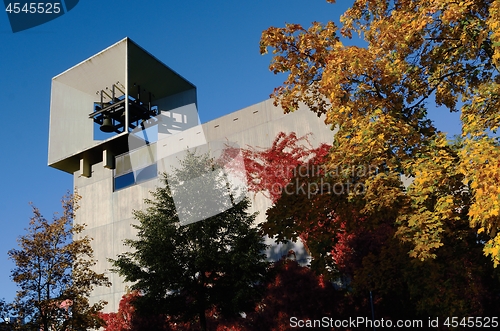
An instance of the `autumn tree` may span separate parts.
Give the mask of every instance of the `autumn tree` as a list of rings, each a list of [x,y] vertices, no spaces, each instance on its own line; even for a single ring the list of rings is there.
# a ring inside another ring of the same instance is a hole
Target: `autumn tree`
[[[97,286],[110,286],[107,277],[92,270],[94,264],[93,251],[90,245],[90,238],[81,234],[85,226],[74,222],[77,207],[78,196],[67,195],[62,200],[63,211],[61,215],[55,215],[52,221],[45,219],[37,208],[33,207],[33,216],[30,221],[26,234],[18,239],[19,249],[13,249],[7,252],[16,265],[11,274],[12,278],[20,287],[13,305],[14,309],[21,321],[23,330],[37,330],[64,331],[88,329],[98,329],[103,321],[98,317],[98,313],[103,307],[106,302],[100,301],[91,305],[88,299],[93,289]]]
[[[481,252],[487,237],[484,233],[478,234],[469,227],[467,218],[471,197],[471,192],[458,190],[463,180],[462,173],[449,178],[447,185],[438,188],[451,193],[465,207],[455,213],[460,217],[452,222],[443,220],[447,231],[442,236],[443,246],[436,249],[436,258],[423,261],[410,258],[407,253],[410,248],[409,243],[401,242],[396,235],[398,229],[396,208],[379,209],[379,213],[370,214],[362,213],[358,201],[349,199],[350,189],[356,195],[377,195],[378,191],[368,192],[355,182],[346,182],[343,169],[333,171],[323,164],[328,161],[327,149],[315,148],[302,144],[307,136],[299,137],[292,133],[278,135],[270,148],[258,150],[251,148],[243,152],[249,173],[248,181],[258,180],[253,190],[266,192],[272,188],[270,179],[274,177],[278,168],[293,163],[290,175],[277,198],[266,212],[268,218],[261,225],[263,233],[279,242],[296,241],[300,239],[305,246],[311,258],[310,269],[325,280],[340,280],[347,292],[335,292],[335,305],[343,306],[346,311],[370,313],[368,294],[373,291],[377,318],[425,318],[431,316],[468,315],[485,316],[499,309],[496,298],[500,290],[500,274]],[[381,169],[358,169],[353,173],[351,168],[350,178],[362,182],[363,176],[371,176]],[[292,157],[277,161],[279,155],[283,155],[293,150],[295,155],[310,155],[296,160]],[[292,305],[289,309],[301,309],[307,306],[305,299],[298,304]],[[460,150],[461,140],[450,145],[451,150]],[[273,304],[268,304],[264,315],[273,310]]]
[[[116,260],[112,260],[115,270],[129,282],[133,282],[132,289],[141,291],[143,295],[133,300],[139,314],[151,313],[167,315],[175,321],[197,323],[203,331],[207,329],[207,313],[215,309],[216,315],[224,317],[237,316],[247,309],[252,309],[254,300],[258,298],[257,285],[264,277],[267,263],[265,259],[263,239],[253,224],[256,215],[247,213],[249,200],[232,194],[219,164],[206,155],[197,156],[189,151],[185,158],[180,161],[180,167],[162,178],[164,185],[152,192],[153,198],[145,201],[149,207],[143,211],[135,211],[134,214],[139,223],[133,226],[138,230],[137,239],[126,240],[125,244],[130,247],[131,251],[118,256]],[[231,204],[221,208],[219,213],[204,219],[199,217],[197,222],[181,223],[181,212],[185,216],[202,215],[207,201],[211,199],[217,204],[224,200],[231,201]],[[175,199],[179,194],[185,197],[181,204]],[[190,181],[197,184],[187,188]]]
[[[161,314],[149,314],[144,317],[138,314],[133,302],[137,298],[141,296],[140,292],[136,290],[125,293],[119,303],[119,308],[117,312],[105,313],[101,313],[100,316],[105,322],[105,326],[104,331],[115,331],[166,330],[170,331],[181,330],[189,330],[184,323],[178,323],[178,325],[173,325],[176,323],[169,323],[169,319],[168,316]]]
[[[128,292],[124,295],[122,297],[119,303],[119,307],[117,312],[104,313],[100,313],[100,317],[104,320],[105,324],[105,331],[122,331],[131,330],[131,325],[133,314],[135,313],[135,309],[131,303],[132,300],[139,295],[140,295],[138,291],[131,291],[133,292]]]
[[[500,121],[500,1],[403,0],[389,1],[354,0],[352,7],[341,16],[341,27],[332,22],[324,24],[314,22],[308,30],[297,24],[288,24],[282,28],[271,27],[262,33],[261,54],[272,49],[273,57],[270,68],[273,72],[288,74],[284,84],[274,91],[275,102],[287,112],[295,111],[302,102],[319,115],[326,114],[326,124],[338,129],[327,164],[330,169],[347,169],[374,166],[382,170],[360,179],[366,189],[364,195],[349,195],[349,202],[364,216],[371,217],[383,210],[396,216],[397,234],[401,240],[411,243],[410,255],[420,259],[436,258],[437,249],[443,245],[443,237],[450,229],[449,224],[460,221],[465,207],[459,193],[467,190],[471,195],[466,217],[469,225],[489,237],[484,246],[484,253],[491,257],[495,266],[500,262],[500,185],[500,150],[497,132]],[[427,115],[430,111],[460,112],[462,125],[462,143],[459,149],[452,148],[444,133],[438,131]],[[401,182],[401,174],[414,180],[406,188]],[[360,38],[358,45],[345,45],[346,38]],[[351,175],[346,170],[343,175],[349,180]]]
[[[344,293],[335,289],[333,284],[324,277],[318,275],[308,267],[299,265],[296,259],[294,251],[289,251],[287,255],[272,264],[270,268],[268,281],[264,283],[263,297],[256,306],[255,310],[247,315],[246,330],[265,330],[274,331],[291,329],[291,317],[300,320],[320,320],[324,318],[331,318],[335,320],[340,320],[354,315],[344,297]]]
[[[106,324],[104,331],[140,331],[144,330],[181,331],[190,331],[199,330],[199,324],[191,321],[183,322],[164,314],[150,314],[144,315],[137,311],[134,305],[134,300],[142,296],[140,291],[135,290],[125,293],[120,301],[118,312],[104,313],[99,314]],[[207,311],[207,326],[212,329],[218,331],[238,331],[247,330],[245,320],[241,316],[237,318],[221,318],[215,308]]]

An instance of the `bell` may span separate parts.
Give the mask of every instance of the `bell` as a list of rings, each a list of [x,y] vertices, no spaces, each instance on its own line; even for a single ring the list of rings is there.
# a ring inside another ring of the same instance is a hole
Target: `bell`
[[[105,117],[101,126],[100,125],[100,130],[103,132],[110,133],[114,131],[114,126],[113,126],[111,118],[107,117]]]

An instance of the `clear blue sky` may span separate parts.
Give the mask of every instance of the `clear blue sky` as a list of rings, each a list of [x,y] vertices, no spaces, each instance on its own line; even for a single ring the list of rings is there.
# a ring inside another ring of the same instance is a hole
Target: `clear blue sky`
[[[195,85],[198,91],[198,109],[202,123],[267,99],[272,90],[282,82],[283,77],[274,76],[268,69],[270,57],[259,55],[259,40],[262,31],[270,26],[283,26],[285,22],[299,23],[309,28],[311,21],[338,20],[339,16],[352,2],[343,0],[332,6],[324,0],[255,0],[246,2],[225,0],[213,1],[146,1],[116,0],[96,1],[80,0],[79,4],[68,13],[50,22],[22,32],[12,33],[6,13],[0,13],[0,101],[4,123],[0,136],[2,142],[0,167],[3,178],[0,190],[0,297],[10,301],[14,298],[16,287],[9,277],[14,264],[6,258],[8,250],[17,247],[16,238],[24,234],[31,215],[30,200],[38,207],[47,218],[60,209],[60,197],[72,188],[72,176],[47,166],[48,134],[51,78],[127,36]],[[444,112],[433,117],[441,130],[455,133],[459,132],[457,117]]]

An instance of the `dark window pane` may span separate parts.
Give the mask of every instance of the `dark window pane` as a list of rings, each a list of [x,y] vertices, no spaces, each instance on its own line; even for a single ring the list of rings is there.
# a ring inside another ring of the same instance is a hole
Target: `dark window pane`
[[[134,177],[134,173],[132,172],[125,174],[115,178],[114,181],[114,189],[115,191],[126,187],[131,186],[135,184]]]

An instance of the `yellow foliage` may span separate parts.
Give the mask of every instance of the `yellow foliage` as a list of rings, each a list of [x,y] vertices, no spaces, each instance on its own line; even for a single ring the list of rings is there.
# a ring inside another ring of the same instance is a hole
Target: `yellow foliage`
[[[326,124],[338,129],[330,158],[330,166],[345,166],[374,165],[391,177],[402,174],[414,180],[408,188],[379,178],[359,179],[370,188],[362,198],[367,212],[373,212],[379,206],[393,205],[400,238],[415,244],[411,255],[418,258],[432,258],[434,249],[439,247],[444,220],[467,219],[472,227],[479,227],[478,233],[486,232],[493,240],[485,246],[484,253],[491,256],[495,265],[499,263],[500,231],[500,146],[496,131],[500,126],[500,1],[444,0],[399,1],[395,7],[392,1],[357,0],[342,16],[339,28],[332,21],[324,25],[314,22],[308,30],[292,23],[280,28],[270,28],[262,33],[261,53],[272,47],[274,55],[270,68],[274,73],[288,73],[286,82],[274,92],[275,103],[281,105],[285,112],[292,111],[302,102],[319,115],[326,114]],[[461,140],[453,144],[428,121],[427,115],[437,105],[461,114],[462,134]],[[366,47],[348,46],[341,40],[357,35],[364,40]]]

